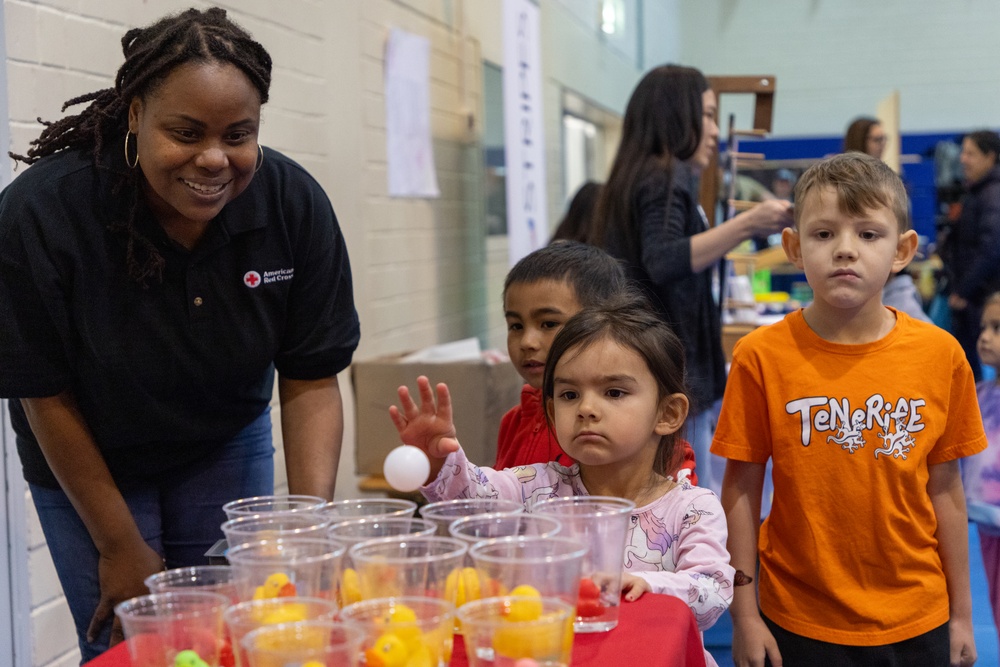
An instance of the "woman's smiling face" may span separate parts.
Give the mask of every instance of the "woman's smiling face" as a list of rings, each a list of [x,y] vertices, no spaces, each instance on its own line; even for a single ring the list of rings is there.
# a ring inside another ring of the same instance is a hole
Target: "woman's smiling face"
[[[178,225],[202,227],[217,216],[223,207],[243,192],[253,178],[258,156],[258,134],[261,104],[259,92],[246,75],[233,64],[211,62],[190,62],[177,67],[148,96],[133,99],[129,112],[129,128],[136,137],[138,163],[146,182],[145,191],[149,205],[160,223],[166,227]]]

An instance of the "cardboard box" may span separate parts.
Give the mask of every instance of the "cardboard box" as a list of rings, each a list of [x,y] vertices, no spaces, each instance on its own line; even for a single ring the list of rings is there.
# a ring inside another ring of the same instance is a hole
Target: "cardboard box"
[[[417,376],[426,375],[433,384],[443,382],[448,385],[452,398],[454,419],[459,440],[469,459],[475,463],[491,466],[495,463],[497,437],[501,419],[508,410],[519,403],[523,381],[509,360],[497,363],[482,360],[445,362],[399,362],[404,353],[365,361],[355,361],[351,368],[355,400],[356,432],[356,473],[363,476],[381,475],[384,457],[401,442],[388,414],[389,405],[398,404],[397,387],[407,385],[415,395]]]

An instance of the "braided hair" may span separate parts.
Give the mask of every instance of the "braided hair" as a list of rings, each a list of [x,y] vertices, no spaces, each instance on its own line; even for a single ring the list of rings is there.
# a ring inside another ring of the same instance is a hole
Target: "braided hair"
[[[9,152],[10,158],[30,165],[42,158],[67,149],[90,150],[96,166],[100,166],[100,158],[106,139],[124,136],[128,128],[128,111],[133,98],[145,99],[179,66],[191,62],[216,62],[232,64],[241,70],[259,92],[262,105],[268,100],[272,62],[266,50],[243,29],[229,19],[224,8],[211,8],[204,11],[193,9],[164,17],[147,27],[130,29],[121,39],[125,61],[117,72],[114,87],[93,92],[70,99],[63,104],[62,111],[79,104],[90,103],[81,113],[52,121],[37,120],[45,126],[25,155]],[[127,240],[126,260],[129,277],[145,287],[150,279],[161,281],[165,261],[153,243],[134,228],[141,200],[142,182],[141,171],[121,168],[117,172],[112,192],[124,194],[128,203],[126,219],[111,222],[109,230],[124,234]]]

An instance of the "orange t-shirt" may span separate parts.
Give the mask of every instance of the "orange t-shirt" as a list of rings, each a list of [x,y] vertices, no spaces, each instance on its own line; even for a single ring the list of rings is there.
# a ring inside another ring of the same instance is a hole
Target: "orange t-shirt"
[[[872,344],[838,345],[817,337],[798,310],[776,324],[750,332],[736,345],[712,452],[735,460],[763,463],[771,457],[774,492],[771,513],[761,526],[759,595],[762,613],[786,630],[821,641],[858,646],[882,645],[909,639],[946,623],[949,618],[948,592],[936,541],[936,517],[927,489],[929,466],[973,454],[986,447],[972,373],[960,345],[946,331],[896,312],[897,321],[890,334]]]

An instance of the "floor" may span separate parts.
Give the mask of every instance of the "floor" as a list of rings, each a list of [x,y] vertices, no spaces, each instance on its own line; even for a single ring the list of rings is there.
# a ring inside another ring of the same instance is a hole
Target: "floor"
[[[969,548],[975,639],[978,655],[977,665],[990,666],[1000,665],[1000,652],[997,631],[994,625],[988,599],[977,530],[974,525],[970,524]],[[705,635],[705,643],[711,653],[721,667],[733,667],[731,652],[731,638],[732,628],[730,616],[726,613]]]

